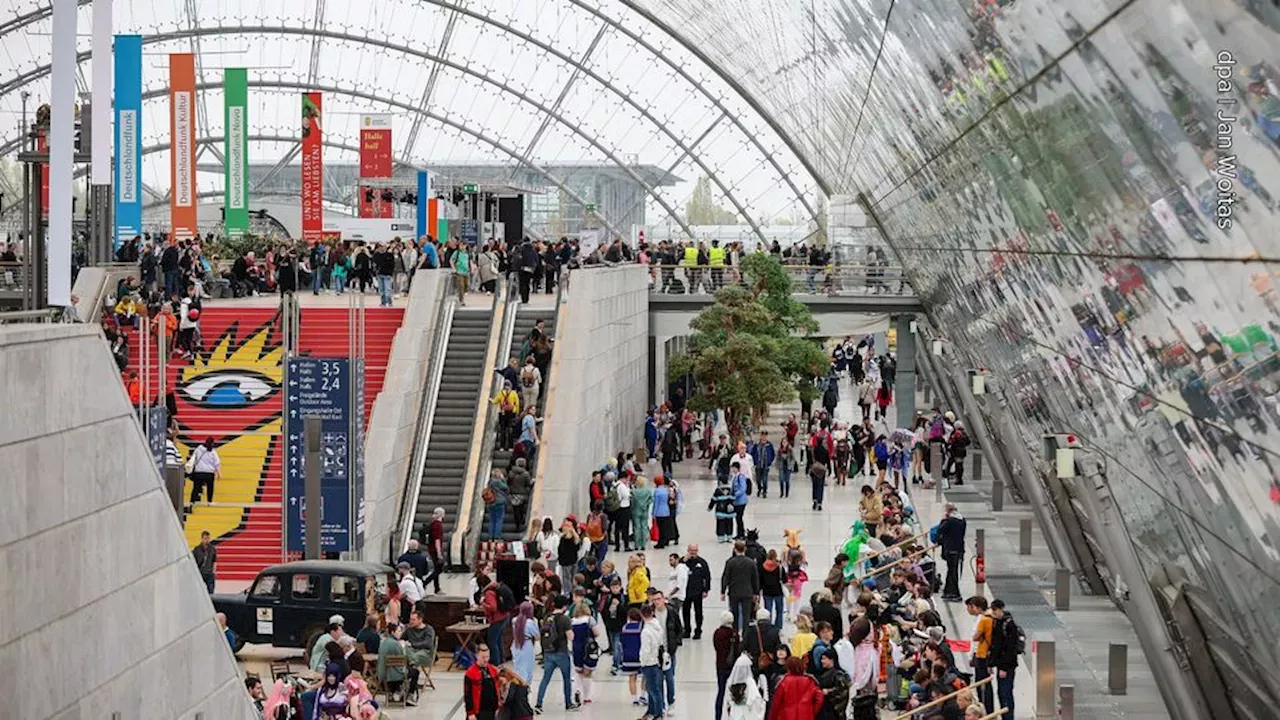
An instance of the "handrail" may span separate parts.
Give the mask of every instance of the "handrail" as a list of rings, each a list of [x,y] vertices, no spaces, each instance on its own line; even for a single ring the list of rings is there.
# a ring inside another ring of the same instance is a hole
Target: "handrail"
[[[874,577],[910,561],[914,561],[940,546],[939,544],[933,544],[929,546],[905,556],[887,565],[881,566],[849,583],[849,585],[859,585],[866,580]]]
[[[492,402],[487,402],[482,415],[477,416],[483,430],[480,452],[480,460],[474,480],[474,494],[482,493],[492,472],[492,458],[496,441],[497,424],[501,419]],[[516,281],[512,277],[508,283],[499,348],[491,367],[496,368],[501,360],[510,356],[517,315],[518,294],[512,284]],[[479,537],[485,525],[483,517],[484,504],[472,496],[471,520],[465,545],[472,568],[478,556]],[[494,368],[489,377],[495,382],[499,374]],[[486,396],[487,401],[493,399]]]
[[[426,457],[434,424],[434,417],[441,387],[444,361],[451,335],[452,323],[456,307],[447,288],[442,289],[436,313],[436,325],[427,368],[426,387],[420,401],[417,421],[414,436],[415,440],[401,502],[400,521],[395,532],[398,548],[396,557],[407,551],[409,542],[412,538]]]
[[[908,712],[895,717],[894,720],[909,720],[914,717],[919,713],[940,706],[949,700],[954,698],[966,690],[975,690],[980,687],[993,681],[996,674],[992,674],[981,680],[968,685],[947,695],[943,696],[918,707]],[[985,717],[995,717],[1006,711],[1001,709],[1001,711]]]
[[[476,434],[474,425],[457,515],[457,523],[450,539],[450,557],[461,560],[465,539],[472,529],[475,501],[480,491],[476,486],[475,477],[481,462],[484,440],[483,433]],[[493,299],[491,327],[485,350],[484,368],[492,368],[496,366],[505,310],[505,301],[510,289],[506,283],[499,283]],[[486,372],[481,375],[481,386],[478,394],[476,418],[487,420],[494,373]]]
[[[547,377],[543,379],[545,386],[545,399],[542,416],[542,430],[541,441],[536,464],[533,473],[533,485],[529,500],[527,519],[529,523],[540,522],[542,497],[545,484],[543,480],[549,460],[546,431],[549,426],[555,405],[555,392],[559,377],[560,360],[563,354],[561,350],[564,346],[562,333],[568,309],[568,289],[572,271],[564,274],[556,296],[555,319],[554,331],[560,348],[553,351]],[[531,525],[521,530],[523,534],[528,535]]]
[[[929,534],[930,530],[926,530],[911,537],[902,540],[887,547],[883,550],[874,552],[862,558],[852,559],[851,560],[858,563],[865,562],[895,550],[906,544],[919,539]]]
[[[53,322],[62,312],[64,308],[58,307],[44,308],[46,309],[32,310],[8,311],[0,312],[0,324],[23,322]]]
[[[1009,712],[1009,708],[1002,708],[993,712],[983,716],[980,720],[994,720],[999,717]]]

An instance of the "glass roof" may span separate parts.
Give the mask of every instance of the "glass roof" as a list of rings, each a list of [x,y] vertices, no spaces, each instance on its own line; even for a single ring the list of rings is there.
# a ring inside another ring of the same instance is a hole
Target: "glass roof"
[[[764,226],[778,221],[816,224],[817,185],[780,139],[736,94],[680,45],[618,3],[597,4],[580,0],[392,0],[376,3],[221,1],[115,0],[115,32],[144,35],[144,144],[160,151],[168,136],[167,69],[169,52],[196,52],[203,109],[198,118],[198,138],[218,141],[222,136],[222,68],[249,67],[251,162],[273,163],[293,149],[299,92],[312,87],[325,93],[327,161],[356,162],[360,113],[392,112],[396,160],[415,166],[511,163],[525,159],[537,166],[608,164],[641,179],[631,166],[648,164],[682,178],[676,186],[649,188],[648,221],[661,223],[682,209],[699,176],[710,176],[715,199],[747,223]],[[48,95],[49,31],[48,0],[18,2],[11,21],[0,22],[0,100],[0,151],[11,149],[22,108],[21,91],[31,92],[32,108]],[[168,188],[167,152],[153,152],[144,163],[143,182],[162,195]],[[92,10],[87,0],[81,0],[79,49],[87,54]],[[200,193],[220,191],[221,174],[203,171],[198,179]],[[201,162],[215,166],[216,157],[204,153]],[[87,82],[89,59],[80,67]]]

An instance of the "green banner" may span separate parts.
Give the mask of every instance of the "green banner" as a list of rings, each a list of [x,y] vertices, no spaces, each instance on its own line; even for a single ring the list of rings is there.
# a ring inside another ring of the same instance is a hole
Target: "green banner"
[[[224,72],[224,99],[225,107],[224,130],[224,162],[225,176],[224,223],[227,237],[247,234],[249,226],[248,200],[247,113],[247,71],[243,68],[227,68]]]

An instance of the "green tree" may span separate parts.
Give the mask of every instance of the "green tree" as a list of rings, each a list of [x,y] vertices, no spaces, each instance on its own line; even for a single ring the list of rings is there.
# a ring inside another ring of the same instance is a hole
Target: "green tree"
[[[819,329],[808,308],[792,296],[791,280],[777,259],[766,253],[751,253],[741,261],[746,286],[729,285],[717,291],[714,302],[689,323],[692,330],[688,353],[671,358],[670,371],[672,380],[691,374],[695,385],[688,405],[696,411],[724,410],[731,436],[741,440],[744,421],[761,422],[770,405],[793,401],[799,396],[813,399],[813,377],[826,373],[830,362],[820,344],[809,336]]]
[[[721,208],[716,202],[712,194],[710,178],[706,176],[700,176],[685,206],[685,220],[692,225],[738,225],[736,213]]]

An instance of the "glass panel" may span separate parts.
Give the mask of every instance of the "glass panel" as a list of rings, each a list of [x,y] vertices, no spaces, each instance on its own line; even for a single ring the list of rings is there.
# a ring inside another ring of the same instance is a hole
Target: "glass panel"
[[[316,575],[292,575],[291,592],[292,599],[307,600],[315,600],[319,598],[320,588],[320,577]]]

